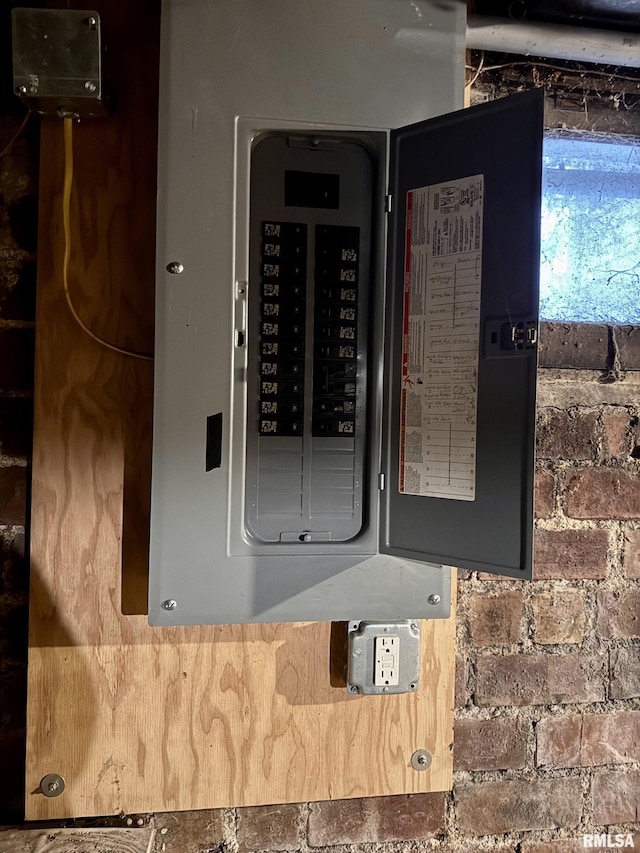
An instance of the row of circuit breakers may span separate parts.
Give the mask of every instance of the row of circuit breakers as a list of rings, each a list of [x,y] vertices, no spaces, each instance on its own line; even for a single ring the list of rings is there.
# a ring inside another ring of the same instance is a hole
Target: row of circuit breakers
[[[302,223],[262,222],[261,314],[260,335],[260,372],[259,431],[261,436],[298,436],[304,432],[305,347],[307,287],[307,225]],[[354,436],[356,411],[359,227],[316,225],[315,230],[313,348],[313,406],[311,416],[312,436]],[[305,175],[304,179],[320,177]],[[293,180],[292,172],[286,177]]]

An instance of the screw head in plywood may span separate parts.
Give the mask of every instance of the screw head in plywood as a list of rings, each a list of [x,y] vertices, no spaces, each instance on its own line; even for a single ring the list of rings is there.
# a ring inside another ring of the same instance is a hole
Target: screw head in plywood
[[[40,790],[47,798],[56,797],[62,794],[65,789],[65,781],[59,774],[51,773],[44,776],[40,783]]]
[[[411,765],[415,770],[420,771],[426,770],[431,766],[432,760],[431,754],[425,749],[417,749],[411,757]]]

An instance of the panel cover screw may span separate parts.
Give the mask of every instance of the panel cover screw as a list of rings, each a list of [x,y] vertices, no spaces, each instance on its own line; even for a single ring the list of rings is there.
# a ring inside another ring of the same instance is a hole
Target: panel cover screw
[[[27,90],[26,86],[22,85],[18,85],[15,90],[16,94],[21,95],[25,95],[27,94]]]
[[[85,90],[89,92],[89,93],[93,93],[97,91],[97,86],[95,82],[91,81],[86,81],[84,85]]]
[[[169,611],[174,611],[177,607],[177,601],[172,599],[164,600],[161,605],[163,609]]]
[[[437,605],[439,604],[441,600],[441,596],[438,594],[433,594],[431,595],[430,595],[428,600],[431,605]]]
[[[183,272],[184,268],[183,264],[179,262],[175,261],[169,263],[166,268],[169,273],[174,274],[180,274]]]
[[[97,28],[97,20],[95,16],[90,16],[87,20],[87,21],[89,28],[93,30]]]
[[[411,764],[414,769],[420,771],[428,769],[430,767],[432,760],[431,754],[425,749],[416,750],[411,757]]]
[[[48,774],[40,781],[40,791],[47,797],[56,797],[63,793],[65,789],[65,783],[63,778],[59,774],[51,773],[53,774]]]
[[[357,685],[350,685],[348,689],[349,692],[352,693],[358,693],[358,689]]]

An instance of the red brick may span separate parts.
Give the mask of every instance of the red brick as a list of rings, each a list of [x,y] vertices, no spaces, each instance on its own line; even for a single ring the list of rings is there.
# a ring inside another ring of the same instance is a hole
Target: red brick
[[[589,714],[583,716],[581,757],[583,766],[592,766],[608,764],[621,764],[640,761],[640,711],[625,711],[609,714]]]
[[[300,848],[300,828],[301,818],[300,807],[296,804],[281,804],[279,805],[251,807],[238,809],[237,839],[239,853],[252,853],[252,851],[267,850],[279,851],[294,850]]]
[[[546,322],[540,326],[540,367],[602,370],[608,366],[608,328],[604,325],[580,323],[563,324]]]
[[[474,645],[481,646],[518,643],[521,638],[521,627],[523,604],[523,592],[510,590],[488,595],[474,595],[471,600],[469,608],[469,624],[471,637]]]
[[[604,411],[603,416],[604,442],[604,454],[610,458],[627,458],[631,450],[631,440],[632,432],[630,415],[626,409],[617,407]]]
[[[33,409],[31,399],[18,397],[0,399],[0,453],[6,456],[22,458],[26,460],[31,454],[32,427],[33,421]]]
[[[454,735],[454,770],[472,771],[485,770],[518,769],[525,765],[526,758],[527,726],[518,720],[497,718],[489,720],[460,719],[455,722]]]
[[[585,621],[585,597],[583,591],[552,591],[532,595],[532,603],[534,622],[534,641],[541,644],[580,643],[584,637]]]
[[[393,841],[406,841],[427,839],[444,829],[445,794],[438,793],[322,802],[310,804],[309,825],[309,846],[318,847],[344,844],[375,843]]]
[[[565,497],[567,515],[574,518],[589,519],[640,519],[640,476],[632,475],[620,470],[600,468],[592,468],[578,471],[568,478]]]
[[[550,841],[524,841],[520,848],[520,853],[583,853],[584,849],[582,838],[574,840],[570,840],[566,839]]]
[[[199,853],[203,850],[207,850],[219,847],[223,842],[222,814],[221,810],[211,809],[156,814],[155,823],[159,843],[158,847],[165,853]]]
[[[466,833],[477,835],[493,835],[516,831],[539,830],[576,826],[581,820],[581,781],[575,777],[549,780],[532,779],[504,780],[456,786],[454,793],[457,828]]]
[[[600,772],[595,775],[592,785],[592,797],[593,819],[595,824],[605,826],[637,823],[640,819],[640,771],[622,773],[619,769],[615,771]]]
[[[581,762],[580,750],[581,746],[582,717],[578,715],[569,715],[567,716],[552,716],[541,719],[536,726],[536,766],[544,768],[568,768],[580,766]]]
[[[607,576],[608,531],[604,530],[566,530],[554,531],[538,529],[535,531],[534,548],[534,576],[535,580],[558,579],[600,579]]]
[[[23,467],[12,466],[8,467],[0,467],[0,524],[24,525],[26,514],[26,501],[27,469]]]
[[[577,460],[591,460],[595,458],[597,438],[597,412],[574,409],[569,411],[549,409],[543,410],[538,419],[536,441],[538,458]]]
[[[535,476],[534,509],[536,518],[546,518],[553,514],[554,508],[554,491],[555,479],[552,473],[544,469],[537,469]]]
[[[377,817],[376,842],[409,841],[426,839],[443,830],[445,822],[445,796],[441,793],[422,794],[381,797],[374,800],[375,812]]]
[[[619,326],[615,328],[616,341],[618,346],[620,362],[623,370],[636,370],[640,368],[640,329],[635,326]]]
[[[541,767],[585,767],[631,763],[640,760],[640,711],[623,711],[606,714],[595,714],[555,716],[541,720],[536,727],[537,743],[537,764]]]
[[[630,530],[625,533],[623,564],[627,578],[640,578],[640,530]]]
[[[599,660],[575,654],[558,655],[536,654],[516,654],[512,655],[492,655],[478,659],[477,666],[475,702],[480,706],[514,706],[557,703],[596,702],[604,700],[604,677]]]
[[[640,648],[637,644],[627,647],[615,648],[610,650],[610,694],[613,699],[628,699],[640,697]]]
[[[635,637],[640,637],[640,587],[635,587],[618,592],[600,591],[597,596],[597,608],[598,612],[597,631],[602,638],[621,639]]]

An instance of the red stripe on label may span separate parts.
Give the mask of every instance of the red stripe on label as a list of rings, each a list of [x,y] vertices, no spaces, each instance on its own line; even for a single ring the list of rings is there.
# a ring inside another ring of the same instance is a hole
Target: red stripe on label
[[[402,375],[405,377],[409,374],[409,316],[411,281],[411,252],[412,230],[413,204],[413,191],[408,191],[407,196],[406,220],[405,262],[404,273],[403,325]]]
[[[411,281],[411,255],[413,208],[413,191],[408,191],[406,205],[406,226],[403,303],[402,367],[402,379],[400,425],[400,438],[399,492],[404,494],[405,472],[405,431],[406,409],[406,390],[404,386],[404,380],[409,374],[409,320]]]

